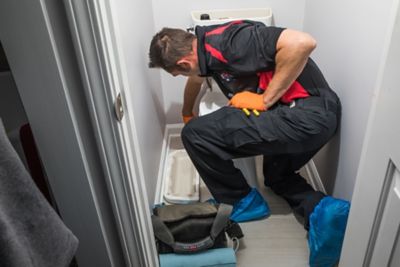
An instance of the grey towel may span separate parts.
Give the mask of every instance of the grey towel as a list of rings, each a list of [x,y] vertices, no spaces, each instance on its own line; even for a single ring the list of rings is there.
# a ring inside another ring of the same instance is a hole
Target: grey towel
[[[78,244],[78,240],[64,224],[56,213],[48,203],[36,186],[7,138],[3,125],[0,118],[0,267],[61,267],[68,266],[72,259],[76,251]]]

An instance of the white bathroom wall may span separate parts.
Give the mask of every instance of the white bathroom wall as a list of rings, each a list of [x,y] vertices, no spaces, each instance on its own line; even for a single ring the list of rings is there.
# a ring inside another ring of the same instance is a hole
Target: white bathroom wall
[[[327,147],[317,156],[316,161],[321,163],[319,168],[325,176],[323,178],[333,192],[334,196],[348,199],[352,197],[355,179],[359,163],[360,155],[370,109],[380,61],[382,56],[382,50],[384,39],[388,24],[388,18],[392,0],[383,0],[379,1],[371,0],[336,1],[330,0],[321,1],[315,0],[307,0],[305,9],[304,30],[314,36],[318,43],[317,48],[312,55],[319,65],[332,88],[337,92],[341,99],[343,108],[340,134],[329,147]],[[334,156],[338,152],[338,164]]]
[[[286,27],[301,30],[303,25],[303,18],[304,14],[305,0],[253,0],[243,1],[221,0],[217,1],[211,0],[205,0],[199,1],[189,0],[185,1],[179,0],[152,0],[153,4],[155,27],[153,34],[158,31],[163,27],[188,28],[191,24],[190,12],[194,10],[225,9],[250,8],[271,7],[273,14],[273,23],[278,26]],[[183,96],[183,89],[186,79],[183,77],[174,77],[162,71],[161,77],[167,123],[172,123],[181,122],[181,112]]]
[[[148,48],[154,32],[154,27],[152,5],[151,1],[131,0],[116,0],[113,6],[115,7],[115,13],[119,31],[119,40],[122,47],[127,72],[129,87],[124,90],[131,90],[133,106],[127,107],[127,112],[133,112],[138,136],[144,172],[149,203],[153,203],[157,179],[159,162],[165,124],[165,119],[163,97],[159,72],[155,70],[148,69]]]

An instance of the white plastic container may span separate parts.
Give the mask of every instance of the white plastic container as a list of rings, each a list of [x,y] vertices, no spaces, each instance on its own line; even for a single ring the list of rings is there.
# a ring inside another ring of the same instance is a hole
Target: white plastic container
[[[168,156],[167,161],[167,165],[165,181],[164,194],[164,200],[172,204],[184,204],[194,202],[198,202],[200,198],[199,188],[200,180],[199,174],[198,174],[185,149],[180,149],[171,152]]]
[[[234,9],[212,10],[192,11],[191,14],[192,20],[195,26],[200,25],[206,26],[207,25],[220,24],[236,20],[252,20],[261,22],[269,26],[271,25],[272,17],[272,12],[271,8],[247,8],[245,9]],[[209,14],[209,20],[201,20],[201,14]]]

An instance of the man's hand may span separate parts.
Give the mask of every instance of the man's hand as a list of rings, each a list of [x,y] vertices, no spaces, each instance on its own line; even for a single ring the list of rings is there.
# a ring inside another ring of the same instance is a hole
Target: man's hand
[[[263,95],[254,93],[248,91],[244,91],[236,94],[232,97],[228,104],[236,108],[243,109],[249,109],[254,110],[265,111],[266,109],[263,99]]]
[[[191,115],[186,115],[188,116],[182,115],[183,122],[186,124],[195,116],[193,114]]]

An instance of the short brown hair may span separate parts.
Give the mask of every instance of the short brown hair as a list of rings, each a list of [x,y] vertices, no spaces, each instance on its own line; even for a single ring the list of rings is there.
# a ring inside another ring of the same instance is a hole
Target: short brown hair
[[[149,57],[150,61],[148,65],[151,68],[162,68],[169,72],[170,72],[178,68],[176,64],[178,60],[187,55],[192,51],[192,42],[197,37],[193,34],[180,29],[168,28],[164,28],[156,34],[153,38],[150,45],[149,53]]]

